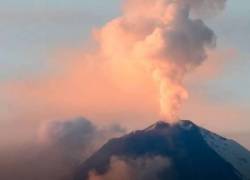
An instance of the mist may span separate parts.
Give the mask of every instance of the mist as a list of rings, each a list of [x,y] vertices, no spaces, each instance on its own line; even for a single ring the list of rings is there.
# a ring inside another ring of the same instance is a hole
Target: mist
[[[49,122],[42,125],[38,131],[36,138],[34,137],[33,141],[19,146],[8,147],[8,149],[1,149],[0,156],[0,178],[3,179],[16,180],[20,179],[55,180],[72,180],[76,169],[79,165],[82,162],[87,158],[108,140],[111,138],[123,135],[126,131],[117,125],[115,125],[105,128],[99,128],[90,121],[81,117],[79,118]]]
[[[116,179],[123,180],[158,180],[158,175],[164,171],[168,173],[168,178],[170,179],[174,177],[174,172],[171,168],[171,161],[165,157],[157,156],[154,157],[143,157],[134,159],[130,158],[122,157],[112,157],[110,161],[109,169],[106,173],[102,175],[97,175],[99,174],[94,171],[90,172],[88,180],[118,180]]]

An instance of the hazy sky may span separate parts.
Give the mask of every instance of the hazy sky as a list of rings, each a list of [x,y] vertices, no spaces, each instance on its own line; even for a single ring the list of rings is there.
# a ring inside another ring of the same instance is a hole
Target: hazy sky
[[[112,0],[104,1],[80,0],[67,1],[65,0],[26,0],[22,1],[14,0],[8,1],[1,1],[0,32],[0,64],[0,79],[4,80],[7,78],[18,78],[39,70],[43,70],[48,66],[46,59],[50,58],[50,53],[59,48],[76,48],[81,45],[93,26],[96,26],[102,24],[114,16],[119,13],[119,1]]]
[[[13,0],[8,1],[1,1],[0,32],[0,79],[2,80],[19,78],[47,68],[48,64],[47,60],[51,55],[55,49],[66,48],[77,48],[81,46],[92,28],[100,25],[119,14],[120,8],[121,0],[107,0],[103,1],[91,0],[75,0],[71,1],[61,0],[25,0],[21,1]],[[219,48],[226,49],[233,49],[237,54],[233,60],[226,64],[225,72],[219,77],[209,84],[215,92],[211,92],[211,96],[221,93],[228,96],[224,100],[242,103],[246,103],[250,102],[250,84],[248,68],[250,64],[249,56],[250,46],[249,48],[250,34],[250,19],[249,15],[250,9],[250,3],[241,1],[228,1],[226,11],[216,19],[210,22],[218,35]]]
[[[107,0],[103,1],[97,0],[22,0],[7,0],[9,1],[0,0],[1,5],[0,10],[0,83],[28,78],[34,75],[47,73],[51,65],[48,60],[53,57],[54,53],[61,49],[80,49],[87,39],[92,28],[100,26],[120,13],[121,0]],[[229,106],[228,112],[234,107],[238,108],[238,112],[246,115],[250,115],[250,85],[250,73],[249,69],[250,65],[250,48],[249,44],[250,40],[250,2],[243,0],[228,0],[226,10],[215,19],[207,19],[207,21],[218,36],[218,50],[226,53],[227,60],[217,62],[223,64],[221,70],[218,76],[213,77],[202,83],[190,83],[189,88],[192,98],[192,92],[198,92],[204,95],[205,99],[216,106],[224,107]],[[232,125],[241,123],[245,125],[238,125],[235,129],[237,132],[241,130],[245,132],[250,130],[250,121],[249,116],[244,117],[239,115],[240,119],[235,118],[236,122],[229,122]],[[202,116],[190,114],[183,112],[191,117],[198,117]],[[4,108],[4,104],[0,102],[0,107]],[[217,116],[210,111],[214,119]],[[214,129],[217,125],[209,125]],[[228,131],[234,131],[231,126]],[[208,124],[206,121],[202,124]]]

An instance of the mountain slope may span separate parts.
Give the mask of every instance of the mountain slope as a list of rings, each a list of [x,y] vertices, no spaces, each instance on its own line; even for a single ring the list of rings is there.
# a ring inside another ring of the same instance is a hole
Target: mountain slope
[[[224,159],[228,162],[236,169],[237,169],[244,179],[249,180],[250,180],[250,152],[246,149],[236,142],[232,140],[224,138],[205,129],[201,128],[201,134],[203,135],[204,139],[211,148]]]
[[[125,136],[111,140],[82,164],[76,174],[75,180],[87,180],[90,172],[94,172],[101,176],[106,174],[112,167],[111,162],[113,157],[118,157],[124,159],[131,159],[135,160],[150,157],[161,157],[169,159],[171,166],[167,166],[158,171],[155,172],[158,180],[212,180],[242,180],[244,175],[240,169],[238,169],[236,165],[232,165],[230,160],[225,160],[226,158],[219,153],[217,149],[209,143],[212,138],[212,133],[201,128],[189,121],[179,121],[181,122],[171,125],[164,122],[158,122],[144,130],[136,131]],[[144,168],[139,168],[135,173],[140,173]],[[134,178],[137,180],[143,180],[146,178]],[[219,145],[221,141],[214,141]]]

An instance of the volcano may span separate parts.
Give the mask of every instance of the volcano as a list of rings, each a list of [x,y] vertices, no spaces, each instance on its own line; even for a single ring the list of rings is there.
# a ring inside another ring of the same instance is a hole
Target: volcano
[[[135,131],[122,137],[111,139],[100,149],[84,162],[81,164],[76,173],[75,180],[88,180],[91,172],[94,172],[99,178],[110,172],[112,165],[112,158],[120,159],[130,165],[140,159],[140,167],[133,166],[129,169],[134,170],[132,175],[125,177],[121,175],[115,178],[104,178],[102,179],[131,180],[145,180],[149,179],[153,180],[157,179],[158,180],[250,180],[250,152],[233,140],[228,139],[209,131],[187,120],[183,120],[173,124],[160,121],[143,130]],[[165,165],[163,164],[158,170],[150,171],[159,165],[155,161],[150,165],[149,172],[145,173],[146,166],[141,159],[150,158],[154,158],[159,157],[168,159],[169,163]],[[144,175],[137,176],[137,174],[141,174],[144,171]],[[154,175],[150,174],[148,173],[154,173]],[[131,171],[127,171],[129,174]]]

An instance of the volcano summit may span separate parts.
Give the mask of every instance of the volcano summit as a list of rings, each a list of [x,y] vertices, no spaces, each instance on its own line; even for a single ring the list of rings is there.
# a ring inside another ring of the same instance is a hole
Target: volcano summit
[[[143,130],[139,130],[126,135],[122,137],[113,139],[104,145],[100,150],[93,154],[90,158],[83,162],[76,173],[75,180],[107,180],[152,180],[250,180],[250,152],[234,141],[227,139],[198,126],[190,121],[183,120],[174,124],[170,124],[160,121]]]

